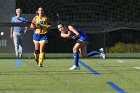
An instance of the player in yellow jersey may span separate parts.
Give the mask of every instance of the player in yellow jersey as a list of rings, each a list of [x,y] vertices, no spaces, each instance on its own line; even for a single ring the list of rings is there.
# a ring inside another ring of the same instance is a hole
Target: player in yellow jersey
[[[33,40],[35,48],[34,54],[35,58],[36,65],[37,64],[39,64],[39,67],[43,67],[42,65],[44,58],[45,54],[44,52],[46,43],[48,43],[47,36],[48,28],[52,27],[51,26],[50,23],[48,19],[44,14],[44,11],[42,7],[39,7],[37,11],[37,15],[34,17],[30,26],[30,28],[36,29],[35,30],[33,36]],[[47,25],[45,26],[42,25]]]

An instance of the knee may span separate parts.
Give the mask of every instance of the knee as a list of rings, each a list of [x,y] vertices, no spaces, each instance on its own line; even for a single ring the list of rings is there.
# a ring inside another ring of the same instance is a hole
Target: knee
[[[39,54],[40,52],[40,50],[35,50],[34,52],[35,54]]]
[[[77,47],[73,47],[73,52],[77,52],[78,50],[78,48]]]

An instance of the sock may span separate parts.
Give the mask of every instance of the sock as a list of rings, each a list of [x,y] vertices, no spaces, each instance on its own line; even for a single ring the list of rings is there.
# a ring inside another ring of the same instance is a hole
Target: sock
[[[79,56],[78,52],[75,52],[74,55],[74,65],[79,66],[78,62],[79,60]]]
[[[88,57],[93,56],[101,53],[98,51],[90,51],[92,52],[88,53]]]
[[[44,59],[45,53],[40,53],[39,56],[39,64],[42,64]]]

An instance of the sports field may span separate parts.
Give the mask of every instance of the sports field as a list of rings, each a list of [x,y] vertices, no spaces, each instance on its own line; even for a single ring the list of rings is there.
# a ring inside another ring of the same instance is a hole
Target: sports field
[[[34,65],[34,59],[21,59],[21,64],[16,64],[17,59],[0,59],[0,93],[127,93],[125,92],[132,93],[139,93],[140,89],[140,60],[138,59],[109,59],[109,58],[104,60],[102,59],[93,58],[87,59],[81,59],[80,62],[81,62],[80,67],[82,69],[75,71],[70,71],[69,69],[73,63],[73,59],[72,58],[66,59],[61,58],[59,59],[46,59],[44,62],[43,68],[38,67],[35,63]]]

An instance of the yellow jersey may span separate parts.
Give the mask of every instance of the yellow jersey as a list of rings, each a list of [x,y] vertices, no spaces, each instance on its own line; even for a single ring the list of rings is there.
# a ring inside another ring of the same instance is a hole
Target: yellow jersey
[[[37,23],[45,25],[48,25],[48,18],[44,16],[40,18],[39,16],[35,16],[35,21],[36,25]],[[37,28],[36,26],[35,33],[40,34],[46,34],[48,31],[47,27],[42,26],[38,26]]]

